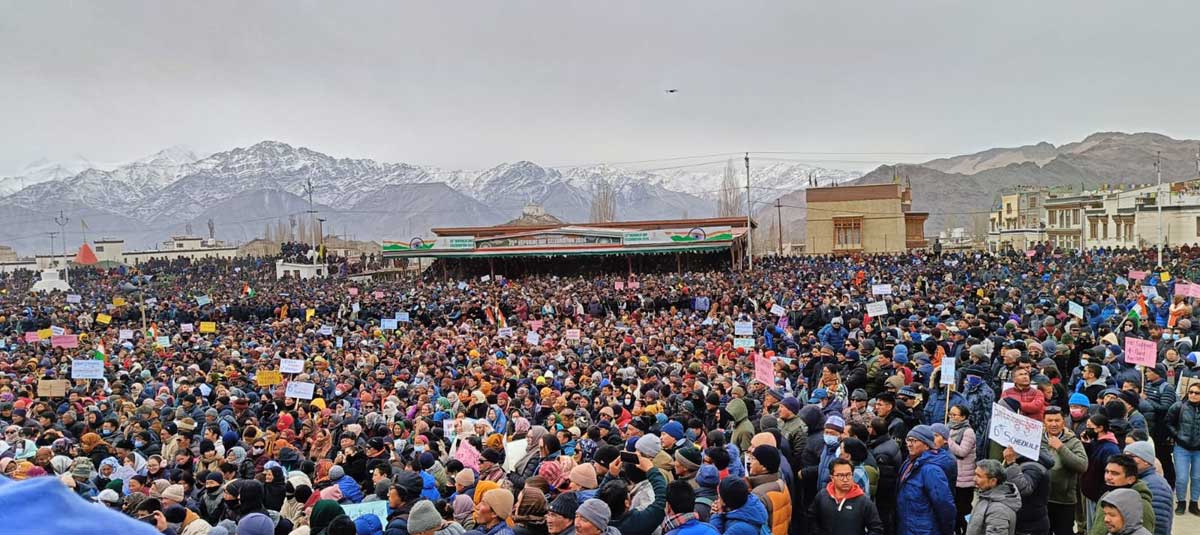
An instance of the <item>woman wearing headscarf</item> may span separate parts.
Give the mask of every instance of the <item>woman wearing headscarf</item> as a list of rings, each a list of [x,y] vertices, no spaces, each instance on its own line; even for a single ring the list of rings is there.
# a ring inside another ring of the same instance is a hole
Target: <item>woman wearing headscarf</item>
[[[92,431],[83,435],[80,446],[83,454],[91,459],[94,465],[99,465],[105,459],[112,455],[112,447],[97,434]]]
[[[226,461],[237,467],[237,477],[240,479],[252,479],[254,476],[254,465],[253,461],[248,459],[247,451],[240,446],[234,446],[227,451],[226,456]]]
[[[92,479],[92,484],[98,489],[105,489],[112,479],[115,471],[120,468],[120,462],[114,457],[106,457],[97,467],[96,473]]]
[[[286,483],[281,466],[273,465],[263,472],[264,478],[264,506],[268,509],[274,511],[280,511],[283,506],[286,495]]]
[[[320,500],[315,504],[309,517],[309,530],[308,534],[298,533],[298,529],[292,532],[293,535],[354,535],[356,531],[354,524],[345,513],[342,507],[332,500]]]
[[[541,462],[542,452],[542,439],[548,432],[546,428],[540,425],[531,427],[526,437],[527,442],[525,454],[520,458],[514,466],[513,472],[527,478],[536,474]]]
[[[544,493],[536,488],[526,486],[520,493],[517,498],[512,519],[514,525],[513,530],[514,535],[548,535],[548,530],[545,519],[548,508],[548,504]]]

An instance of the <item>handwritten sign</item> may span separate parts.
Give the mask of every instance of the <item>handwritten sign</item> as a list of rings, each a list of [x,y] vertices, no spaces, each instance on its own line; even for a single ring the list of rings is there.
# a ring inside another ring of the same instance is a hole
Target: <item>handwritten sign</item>
[[[304,369],[304,361],[300,359],[281,359],[280,371],[283,373],[290,373],[294,374],[303,373]]]
[[[537,332],[533,331],[528,331],[526,337],[526,342],[531,345],[536,345],[540,343],[540,336]]]
[[[77,294],[69,294],[66,298],[66,302],[70,304],[76,304],[81,303],[81,296]]]
[[[51,326],[51,330],[52,336],[60,336],[66,334],[66,329],[62,327],[56,326]]]
[[[398,327],[398,322],[396,319],[384,318],[381,321],[381,330],[396,330]]]
[[[1128,279],[1133,280],[1143,280],[1147,278],[1149,272],[1145,271],[1131,270],[1128,274]]]
[[[337,336],[335,340],[335,347],[338,348],[342,348],[343,346],[344,340],[342,336]]]
[[[118,339],[119,341],[128,340],[132,340],[134,333],[132,329],[120,329]]]
[[[544,322],[543,320],[530,320],[529,323],[529,329],[534,330],[532,331],[537,331],[543,328]]]
[[[186,333],[190,333],[194,332],[194,324],[190,323],[185,323],[180,325],[180,332]]]
[[[1175,288],[1175,294],[1178,295],[1188,297],[1200,297],[1200,284],[1178,283]]]
[[[374,290],[373,295],[375,299],[383,299],[385,296],[384,292],[380,291],[375,291]]]
[[[382,525],[387,526],[388,502],[381,500],[356,504],[349,504],[341,506],[344,512],[352,521],[362,516],[373,515],[379,518]]]
[[[955,384],[956,370],[956,359],[951,357],[943,357],[941,365],[940,384],[949,385]]]
[[[77,335],[58,335],[51,338],[52,347],[69,349],[78,347],[78,339]]]
[[[893,292],[891,284],[874,284],[871,288],[872,295],[878,296],[885,295],[892,295]]]
[[[786,314],[786,309],[782,306],[775,302],[770,309],[770,313],[776,316],[782,316]]]
[[[1148,299],[1152,299],[1160,296],[1159,295],[1155,286],[1145,285],[1141,287],[1143,296],[1144,296]]]
[[[568,329],[565,334],[567,340],[581,340],[581,329]]]
[[[404,323],[411,323],[410,317],[410,313],[406,311],[402,311],[400,312],[396,312],[395,317],[396,321]]]
[[[96,323],[99,323],[101,325],[107,325],[112,322],[112,317],[107,314],[96,314]]]
[[[313,383],[292,381],[287,384],[285,391],[285,397],[309,400],[313,399],[314,389],[315,385]]]
[[[754,359],[755,365],[755,380],[759,381],[769,386],[774,386],[775,380],[773,367],[771,360],[760,353],[755,355]]]
[[[1004,405],[1000,403],[994,403],[989,434],[990,439],[1003,446],[1011,446],[1015,452],[1029,459],[1038,459],[1043,431],[1043,423],[1036,420],[1011,411]]]
[[[629,281],[627,285],[629,289],[634,290],[636,290],[640,288],[640,282],[636,281]]]
[[[500,337],[509,338],[513,337],[514,331],[513,327],[504,327],[497,330],[497,335]]]
[[[104,375],[104,361],[96,360],[73,360],[71,366],[71,379],[103,379]]]
[[[195,297],[195,299],[197,306],[202,307],[206,305],[211,304],[211,298],[206,295],[199,295]]]
[[[170,337],[168,336],[160,336],[156,338],[156,345],[161,348],[166,348],[171,346]]]
[[[619,290],[623,290],[625,287],[625,283],[622,281],[616,281],[614,284],[614,289]]]
[[[216,333],[216,322],[200,322],[200,333]]]
[[[115,297],[111,300],[113,305],[118,307],[123,306],[126,304],[126,300],[122,297]]]
[[[328,336],[333,334],[333,326],[324,325],[319,330],[319,334],[324,336]]]
[[[359,288],[352,287],[348,289],[348,292],[350,296],[357,296],[359,292]]]
[[[1153,366],[1157,363],[1156,345],[1153,341],[1140,339],[1126,336],[1125,341],[1125,361],[1130,364],[1149,366]]]
[[[259,386],[273,386],[282,383],[282,374],[280,371],[272,370],[262,370],[257,372],[256,377],[256,381]]]
[[[734,324],[734,334],[737,336],[748,336],[753,334],[753,321],[736,321]]]
[[[734,338],[734,349],[740,348],[753,349],[755,346],[755,340],[752,338]]]
[[[37,330],[37,334],[40,340],[50,340],[54,336],[54,332],[49,328],[45,329]]]
[[[54,380],[48,379],[43,379],[38,382],[37,387],[37,396],[42,397],[64,397],[69,387],[70,381],[63,379]]]
[[[1084,309],[1082,305],[1073,301],[1069,301],[1069,314],[1078,318],[1083,319],[1084,317]]]
[[[40,338],[37,332],[31,331],[24,333],[24,341],[28,343],[35,343],[40,341]]]
[[[888,315],[888,308],[886,302],[882,301],[867,303],[866,310],[868,315],[872,317],[880,317]]]

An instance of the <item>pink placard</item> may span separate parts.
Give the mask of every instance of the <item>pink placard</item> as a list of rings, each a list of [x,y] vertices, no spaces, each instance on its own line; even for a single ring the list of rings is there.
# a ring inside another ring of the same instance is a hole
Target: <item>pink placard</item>
[[[543,320],[529,320],[529,328],[534,331],[538,331],[542,328],[544,323]]]
[[[623,290],[626,284],[622,281],[616,281],[614,284],[614,288],[617,290]]]
[[[637,281],[631,281],[628,283],[628,287],[633,290],[639,289],[641,284]]]
[[[25,342],[30,343],[35,343],[41,340],[36,331],[32,331],[24,333],[24,338]]]
[[[1037,252],[1034,250],[1027,250],[1025,253],[1027,257],[1031,257],[1036,256]]]
[[[774,386],[774,373],[772,364],[770,359],[766,357],[761,353],[756,353],[754,358],[755,366],[755,379],[769,386]]]
[[[1144,271],[1130,270],[1127,277],[1131,280],[1143,280],[1147,278],[1148,272]]]
[[[352,287],[348,289],[348,291],[350,296],[357,296],[359,292],[358,288]]]
[[[785,316],[781,316],[777,322],[777,327],[780,329],[786,329],[788,326],[788,318],[785,314]]]
[[[385,295],[384,292],[380,291],[375,291],[373,295],[375,299],[383,299]]]
[[[1175,296],[1197,297],[1197,291],[1200,290],[1200,286],[1188,283],[1177,283],[1174,289]]]
[[[1125,361],[1130,364],[1149,366],[1153,366],[1157,363],[1156,349],[1156,345],[1153,341],[1140,339],[1131,337],[1126,337],[1125,342]]]
[[[78,339],[77,335],[57,335],[51,337],[52,347],[65,348],[78,348]]]

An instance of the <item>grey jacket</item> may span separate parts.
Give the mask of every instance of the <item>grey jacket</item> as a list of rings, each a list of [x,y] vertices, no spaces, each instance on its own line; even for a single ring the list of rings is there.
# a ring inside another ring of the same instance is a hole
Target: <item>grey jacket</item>
[[[1103,495],[1099,502],[1100,507],[1107,504],[1116,507],[1124,519],[1124,528],[1115,535],[1151,535],[1149,531],[1143,526],[1143,509],[1142,498],[1138,491],[1130,489],[1116,489]]]
[[[1007,481],[980,494],[971,513],[971,517],[966,529],[966,535],[1014,535],[1016,528],[1016,520],[1017,512],[1021,506],[1021,497],[1016,487],[1011,483]]]

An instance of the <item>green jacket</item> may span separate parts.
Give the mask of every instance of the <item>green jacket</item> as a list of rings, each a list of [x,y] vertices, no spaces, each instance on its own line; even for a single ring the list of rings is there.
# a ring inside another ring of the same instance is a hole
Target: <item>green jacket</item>
[[[1063,444],[1061,448],[1054,452],[1055,466],[1049,471],[1050,481],[1050,491],[1048,502],[1056,504],[1073,504],[1077,503],[1079,477],[1087,470],[1088,459],[1084,446],[1077,436],[1069,429],[1064,429],[1061,440]],[[1041,448],[1045,451],[1052,451],[1044,435]]]
[[[1152,493],[1144,482],[1139,481],[1130,488],[1139,492],[1141,496],[1143,506],[1142,525],[1148,532],[1153,533],[1155,521],[1154,512],[1152,504]],[[1104,512],[1102,507],[1097,506],[1093,517],[1091,529],[1088,530],[1087,535],[1108,535],[1108,531],[1104,523]]]
[[[747,452],[755,432],[754,426],[748,419],[748,409],[743,399],[737,398],[730,401],[726,407],[726,412],[730,415],[736,425],[732,431],[731,443],[738,447],[741,452]]]
[[[781,435],[789,444],[791,452],[794,458],[799,459],[800,454],[805,450],[807,442],[808,432],[807,425],[798,415],[794,415],[790,420],[779,419],[779,424]]]

